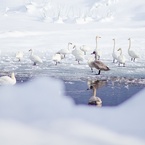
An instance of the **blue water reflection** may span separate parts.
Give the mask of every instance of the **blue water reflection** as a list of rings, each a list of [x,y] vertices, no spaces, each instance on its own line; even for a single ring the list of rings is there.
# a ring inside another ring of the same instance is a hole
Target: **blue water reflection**
[[[97,96],[101,98],[102,102],[102,106],[116,106],[122,103],[130,98],[135,94],[144,88],[145,86],[144,84],[127,83],[125,82],[114,82],[110,80],[109,79],[105,85],[97,89]],[[66,93],[66,95],[71,97],[77,105],[78,104],[88,104],[88,101],[89,99],[92,95],[92,90],[87,90],[87,82],[85,81],[74,81],[68,82],[70,81],[65,81]]]

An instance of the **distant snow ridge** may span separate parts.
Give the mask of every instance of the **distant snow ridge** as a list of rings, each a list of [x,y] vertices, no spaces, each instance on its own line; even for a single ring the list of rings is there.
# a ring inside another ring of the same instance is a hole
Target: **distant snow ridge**
[[[44,21],[51,23],[73,23],[82,24],[89,23],[95,21],[109,21],[113,19],[113,17],[112,6],[118,1],[116,0],[97,0],[96,2],[92,1],[78,0],[80,1],[69,2],[65,0],[61,1],[63,2],[49,1],[42,1],[41,3],[37,1],[34,1],[27,3],[26,4],[14,7],[7,7],[5,11],[6,15],[7,14],[14,12],[24,12],[29,15],[35,17],[36,17],[37,20]]]

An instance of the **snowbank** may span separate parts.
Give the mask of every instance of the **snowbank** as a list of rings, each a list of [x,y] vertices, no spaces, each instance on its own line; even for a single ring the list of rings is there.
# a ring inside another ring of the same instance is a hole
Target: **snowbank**
[[[0,88],[1,95],[0,100],[0,144],[6,145],[11,144],[19,145],[25,144],[30,145],[53,144],[71,144],[90,145],[88,144],[111,145],[122,144],[126,145],[130,144],[135,145],[144,145],[145,140],[144,129],[145,115],[140,111],[144,109],[144,96],[143,98],[144,91],[137,95],[133,97],[133,99],[118,107],[114,108],[109,107],[105,108],[99,108],[87,106],[75,106],[72,100],[65,96],[64,91],[64,86],[61,81],[50,78],[41,78],[22,85],[17,85],[10,87],[5,86]]]

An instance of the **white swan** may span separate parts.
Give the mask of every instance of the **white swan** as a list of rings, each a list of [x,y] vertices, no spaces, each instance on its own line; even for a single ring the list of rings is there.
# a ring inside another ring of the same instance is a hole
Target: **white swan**
[[[97,97],[96,95],[97,89],[98,89],[106,84],[106,81],[100,81],[98,80],[92,81],[93,80],[87,82],[88,86],[88,89],[86,90],[92,89],[93,91],[93,96],[91,96],[88,102],[89,105],[93,105],[102,106],[102,102],[101,98]]]
[[[82,45],[80,48],[84,53],[85,56],[87,52],[91,50],[91,48],[90,47],[86,45]]]
[[[20,62],[22,60],[23,56],[23,52],[19,51],[16,53],[16,57]]]
[[[1,76],[0,79],[0,85],[12,85],[16,84],[16,80],[14,72],[11,74],[11,77],[7,76]]]
[[[60,64],[60,62],[64,57],[62,54],[58,53],[57,53],[53,55],[52,60],[57,63],[55,64],[56,66],[59,62]]]
[[[73,49],[72,54],[75,56],[76,62],[77,60],[79,65],[81,63],[79,62],[84,60],[84,55],[82,51],[81,52],[80,48],[77,48],[75,44],[73,47],[74,51]]]
[[[96,55],[95,56],[95,60],[91,60],[93,61],[89,60],[88,63],[88,64],[92,71],[93,73],[93,68],[95,68],[99,70],[98,74],[95,75],[100,75],[100,74],[102,70],[105,71],[109,71],[110,70],[109,67],[108,67],[102,62],[98,60],[97,59],[97,55],[95,50],[92,54]]]
[[[118,54],[115,49],[115,39],[113,39],[113,43],[114,42],[112,55],[113,59],[113,63],[115,63],[115,60],[119,59],[118,58]]]
[[[30,60],[35,63],[33,64],[36,65],[38,63],[42,63],[43,62],[41,58],[38,56],[33,54],[33,50],[32,49],[28,50],[31,52],[30,56]]]
[[[126,61],[125,57],[122,53],[122,49],[120,48],[117,50],[120,51],[120,54],[117,59],[119,67],[121,63],[122,65],[123,63],[124,68],[125,67],[125,63]]]
[[[129,40],[129,44],[128,53],[131,58],[131,61],[135,61],[136,58],[139,58],[139,55],[137,54],[132,50],[130,50],[131,46],[131,38],[127,39]]]
[[[64,59],[66,55],[66,54],[70,54],[71,53],[70,49],[70,45],[72,45],[72,43],[70,42],[68,43],[68,47],[60,50],[57,52],[64,55]]]
[[[101,56],[101,52],[102,51],[98,50],[98,39],[102,37],[99,36],[96,36],[96,49],[95,47],[96,55],[97,59],[99,60]]]

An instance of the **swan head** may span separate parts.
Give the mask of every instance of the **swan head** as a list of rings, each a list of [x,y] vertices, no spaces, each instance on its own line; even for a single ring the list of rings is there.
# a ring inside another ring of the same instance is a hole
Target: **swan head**
[[[70,43],[69,41],[68,45],[72,45],[71,41]]]
[[[114,41],[115,41],[115,38],[111,39]]]
[[[28,50],[31,52],[32,52],[32,49]]]
[[[100,36],[96,36],[96,39],[101,38]]]
[[[96,51],[94,51],[90,54],[96,54]]]
[[[123,49],[120,48],[116,51],[121,51]]]
[[[131,40],[131,38],[128,38],[128,40]]]

